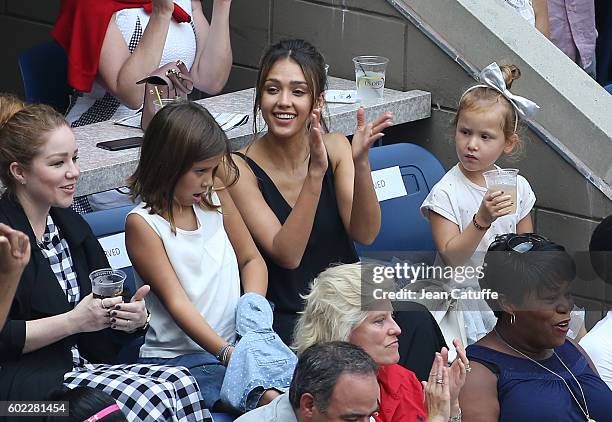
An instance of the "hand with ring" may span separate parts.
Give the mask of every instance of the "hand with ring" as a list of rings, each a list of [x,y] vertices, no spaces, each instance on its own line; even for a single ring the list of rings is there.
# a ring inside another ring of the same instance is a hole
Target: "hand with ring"
[[[467,367],[470,365],[464,347],[459,339],[454,339],[453,342],[456,352],[456,356],[449,369],[449,386],[451,405],[451,414],[454,415],[459,412],[459,402],[458,398],[461,389],[465,383],[467,374]],[[448,355],[448,351],[444,347],[441,352],[443,358],[447,363]]]
[[[428,417],[427,421],[432,422],[436,421],[445,422],[449,419],[451,410],[450,406],[449,375],[450,368],[447,366],[447,362],[443,357],[442,353],[436,353],[434,361],[429,376],[428,381],[422,381],[423,387],[425,405]]]
[[[150,290],[150,288],[147,284],[138,289],[129,303],[124,303],[116,304],[110,311],[110,325],[112,329],[129,333],[133,332],[144,326],[146,323],[148,314],[145,304],[144,298]]]
[[[99,299],[93,298],[93,294],[89,294],[82,299],[72,310],[67,313],[72,329],[73,333],[90,332],[101,330],[110,327],[110,320],[108,307],[112,307],[122,302],[121,297]]]

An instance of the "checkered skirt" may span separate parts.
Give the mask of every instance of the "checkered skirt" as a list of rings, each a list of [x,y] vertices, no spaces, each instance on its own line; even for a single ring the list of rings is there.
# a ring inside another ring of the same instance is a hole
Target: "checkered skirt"
[[[129,421],[206,421],[210,416],[209,412],[203,408],[203,403],[197,383],[186,368],[182,367],[159,366],[153,365],[121,365],[87,364],[82,367],[78,367],[64,375],[64,384],[70,388],[85,386],[102,390],[112,396],[117,402]]]

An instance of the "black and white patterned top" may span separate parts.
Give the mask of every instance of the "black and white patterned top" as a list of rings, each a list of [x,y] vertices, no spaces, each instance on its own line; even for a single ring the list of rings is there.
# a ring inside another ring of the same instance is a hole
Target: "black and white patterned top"
[[[73,370],[65,374],[63,383],[70,388],[86,386],[103,390],[114,398],[129,421],[139,422],[165,420],[182,422],[205,421],[210,415],[206,410],[196,381],[186,368],[149,365],[119,365],[91,364],[81,356],[76,345],[71,348],[73,359]],[[45,231],[41,240],[37,242],[39,249],[47,260],[69,303],[76,305],[80,299],[80,290],[69,246],[50,215],[47,218]]]
[[[48,214],[45,231],[41,240],[37,240],[37,244],[43,255],[49,263],[51,268],[67,298],[67,301],[75,306],[80,300],[80,289],[74,268],[69,246],[66,240],[60,236],[58,228],[54,223],[52,217]],[[73,358],[73,366],[78,367],[83,365],[88,362],[81,356],[76,345],[73,345],[71,350]]]

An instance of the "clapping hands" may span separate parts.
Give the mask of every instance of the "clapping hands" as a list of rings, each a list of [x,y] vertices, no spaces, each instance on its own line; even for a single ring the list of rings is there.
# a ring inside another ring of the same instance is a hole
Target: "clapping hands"
[[[374,121],[366,124],[365,117],[365,110],[361,106],[357,112],[357,126],[352,141],[352,154],[354,162],[368,160],[368,153],[369,149],[377,140],[381,139],[384,135],[381,131],[392,125],[392,120],[393,114],[390,112],[386,112],[382,114]]]

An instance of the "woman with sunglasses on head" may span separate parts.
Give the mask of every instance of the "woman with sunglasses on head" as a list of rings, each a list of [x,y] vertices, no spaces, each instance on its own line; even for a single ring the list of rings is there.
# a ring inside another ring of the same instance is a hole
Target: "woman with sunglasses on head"
[[[577,421],[612,421],[612,393],[600,378],[585,352],[567,336],[573,302],[570,290],[570,283],[576,275],[575,263],[563,247],[535,234],[508,234],[498,236],[489,248],[485,260],[484,276],[480,281],[481,288],[497,292],[497,298],[487,300],[498,318],[495,328],[475,344],[466,348],[471,364],[471,371],[460,394],[460,404],[466,421]]]

